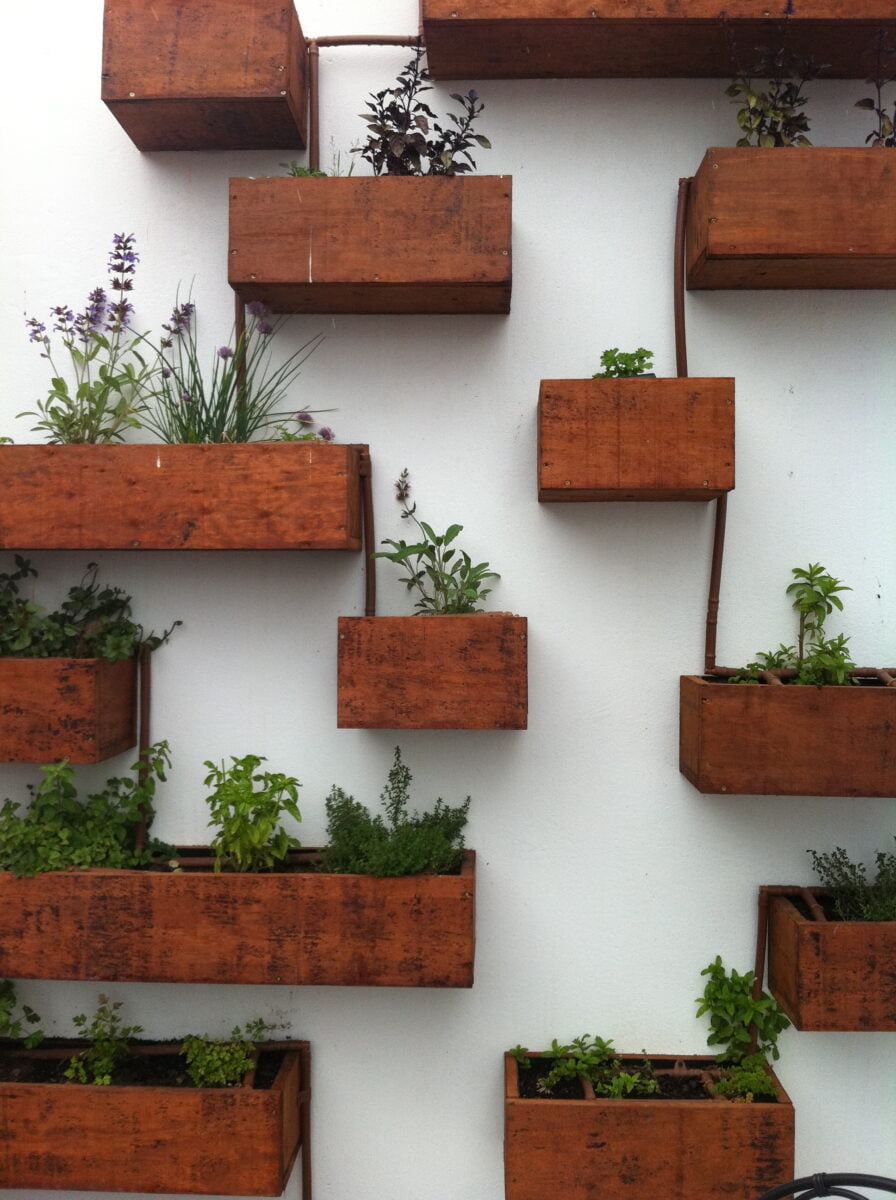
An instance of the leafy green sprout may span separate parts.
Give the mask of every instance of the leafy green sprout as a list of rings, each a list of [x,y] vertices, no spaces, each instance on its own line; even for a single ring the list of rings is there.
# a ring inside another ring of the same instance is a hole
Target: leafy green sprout
[[[185,1059],[187,1073],[196,1087],[236,1087],[241,1085],[246,1074],[255,1067],[258,1045],[263,1040],[268,1027],[263,1020],[257,1019],[247,1023],[243,1029],[238,1026],[233,1029],[229,1039],[215,1039],[207,1035],[192,1035],[183,1039],[181,1053]]]
[[[640,376],[647,372],[653,365],[653,352],[641,347],[631,352],[622,352],[617,348],[611,348],[604,351],[600,360],[603,370],[594,374],[591,378],[628,378]]]
[[[90,1045],[71,1059],[64,1072],[64,1078],[77,1083],[104,1086],[110,1085],[116,1068],[127,1054],[128,1040],[143,1032],[141,1025],[124,1026],[118,1013],[122,1002],[111,1002],[107,996],[100,994],[98,1007],[92,1019],[81,1013],[73,1019],[76,1026]]]
[[[211,814],[209,825],[219,829],[211,844],[215,854],[214,870],[250,873],[276,869],[301,842],[280,826],[284,813],[301,822],[301,814],[297,804],[300,784],[295,778],[258,769],[267,759],[254,755],[247,755],[241,758],[231,757],[231,766],[205,761],[209,772],[203,783],[214,790],[206,798]]]
[[[541,1095],[550,1096],[561,1082],[572,1079],[589,1079],[596,1096],[619,1099],[629,1096],[648,1096],[659,1094],[659,1086],[649,1061],[645,1056],[641,1070],[624,1067],[614,1050],[612,1041],[584,1034],[567,1044],[561,1044],[554,1038],[549,1052],[544,1057],[551,1067],[538,1080],[536,1088]],[[528,1050],[518,1045],[509,1052],[524,1070],[533,1066]]]

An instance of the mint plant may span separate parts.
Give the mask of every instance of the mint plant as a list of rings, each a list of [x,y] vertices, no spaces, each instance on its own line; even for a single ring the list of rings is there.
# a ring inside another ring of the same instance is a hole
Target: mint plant
[[[231,757],[231,766],[217,765],[210,761],[204,762],[209,771],[203,783],[215,790],[206,798],[211,814],[209,825],[219,829],[211,845],[215,853],[214,870],[253,873],[275,869],[283,863],[289,852],[300,845],[298,839],[288,834],[279,823],[286,813],[301,822],[301,814],[297,805],[299,781],[283,774],[257,770],[266,758],[248,754],[242,758]]]
[[[230,1039],[214,1039],[205,1034],[188,1036],[183,1039],[181,1053],[185,1059],[187,1073],[196,1087],[236,1087],[241,1085],[244,1077],[255,1065],[257,1053],[257,1043],[263,1040],[267,1026],[262,1019],[246,1023],[244,1030],[238,1026],[233,1029]]]
[[[25,1049],[35,1048],[44,1040],[45,1034],[39,1029],[33,1029],[30,1033],[25,1031],[28,1025],[38,1025],[41,1019],[37,1013],[26,1004],[22,1003],[20,1015],[16,1015],[17,998],[13,981],[3,979],[0,983],[0,1037],[20,1041]]]
[[[613,378],[627,378],[636,377],[647,373],[653,364],[653,352],[641,347],[631,352],[620,352],[618,348],[609,348],[602,353],[600,361],[603,369],[591,377],[596,379]]]
[[[107,996],[100,994],[98,1008],[91,1019],[83,1013],[73,1018],[75,1025],[90,1044],[86,1050],[81,1051],[70,1060],[63,1074],[66,1079],[76,1083],[105,1086],[110,1085],[116,1068],[127,1054],[127,1041],[143,1031],[141,1026],[124,1026],[118,1013],[122,1002],[111,1002]]]
[[[830,895],[837,919],[841,921],[896,921],[896,853],[878,851],[875,856],[877,873],[873,882],[869,880],[864,863],[854,863],[843,848],[837,846],[833,852],[820,854],[813,850],[807,851],[812,857],[813,865],[822,885]]]

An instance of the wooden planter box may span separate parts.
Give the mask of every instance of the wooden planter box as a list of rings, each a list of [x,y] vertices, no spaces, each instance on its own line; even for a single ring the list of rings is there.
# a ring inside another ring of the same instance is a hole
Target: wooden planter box
[[[338,618],[338,728],[437,729],[525,729],[527,725],[527,618],[501,613],[448,616]]]
[[[151,0],[105,0],[102,81],[102,98],[139,150],[260,149],[304,148],[306,139],[307,117],[306,46],[292,0]]]
[[[679,500],[707,500],[716,498],[734,487],[734,379],[635,379],[545,380],[541,382],[538,413],[538,497],[540,501]]]
[[[475,854],[467,850],[460,875],[428,875],[383,879],[356,875],[289,873],[255,875],[102,870],[51,872],[22,880],[0,872],[0,977],[111,981],[420,987],[472,987],[475,940]]]
[[[815,1031],[896,1031],[896,922],[818,921],[790,896],[769,895],[768,979],[770,989],[797,1029]],[[809,890],[821,898],[824,889],[814,888]]]
[[[862,796],[896,797],[896,688],[865,685],[821,688],[789,685],[735,685],[684,675],[680,682],[680,770],[700,792],[746,795]]]
[[[84,1191],[281,1196],[302,1143],[307,1142],[310,1056],[308,1042],[295,1042],[287,1052],[271,1088],[193,1088],[70,1084],[0,1083],[0,1120],[4,1149],[0,1159],[0,1187]],[[73,1049],[59,1051],[59,1058],[71,1057]]]
[[[132,658],[113,663],[100,659],[45,658],[0,658],[0,762],[43,763],[67,758],[74,763],[95,763],[123,752],[136,745],[136,660]]]
[[[360,446],[283,442],[223,445],[0,445],[0,470],[5,484],[0,500],[0,549],[331,549],[358,550],[360,542]]]
[[[843,288],[896,288],[896,165],[883,149],[799,148],[728,148],[708,150],[691,184],[687,218],[687,286],[691,289]]]
[[[722,5],[712,0],[610,0],[589,4],[571,0],[421,0],[421,17],[429,67],[436,79],[567,77],[730,77],[734,73],[728,37],[744,48],[768,44],[786,8],[785,0],[738,0]],[[802,54],[830,65],[825,77],[866,78],[869,68],[866,51],[876,28],[896,29],[892,5],[885,0],[801,0],[789,17],[789,46]],[[719,18],[723,7],[729,34]]]
[[[553,1195],[568,1200],[641,1200],[648,1194],[673,1200],[706,1200],[710,1197],[753,1200],[772,1182],[792,1178],[794,1162],[794,1112],[789,1098],[772,1075],[779,1094],[777,1103],[737,1103],[720,1100],[595,1099],[589,1082],[584,1086],[582,1100],[522,1099],[519,1094],[517,1063],[505,1054],[505,1200],[542,1200]],[[656,1068],[675,1066],[675,1057],[649,1055]],[[715,1064],[711,1057],[687,1058],[687,1065],[706,1068]]]
[[[458,176],[300,179],[294,178],[230,179],[229,282],[243,301],[261,300],[279,313],[508,313],[511,303],[511,178],[507,176]]]

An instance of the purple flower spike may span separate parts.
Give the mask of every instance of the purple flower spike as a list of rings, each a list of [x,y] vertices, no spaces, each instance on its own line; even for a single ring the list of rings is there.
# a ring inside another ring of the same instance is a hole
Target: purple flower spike
[[[335,434],[332,428],[324,426],[319,431],[319,437],[323,440],[327,442],[334,440]]]
[[[222,359],[226,360],[233,356],[233,350],[228,346],[223,346],[218,349],[218,356]]]

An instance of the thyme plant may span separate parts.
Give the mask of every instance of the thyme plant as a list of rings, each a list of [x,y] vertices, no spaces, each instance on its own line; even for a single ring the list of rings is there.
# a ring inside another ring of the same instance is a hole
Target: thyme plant
[[[812,857],[813,865],[822,885],[831,896],[837,919],[841,921],[896,921],[896,853],[878,851],[875,856],[877,872],[873,882],[869,880],[864,863],[854,863],[843,848],[837,846],[833,852],[819,854],[814,850],[807,851]]]

